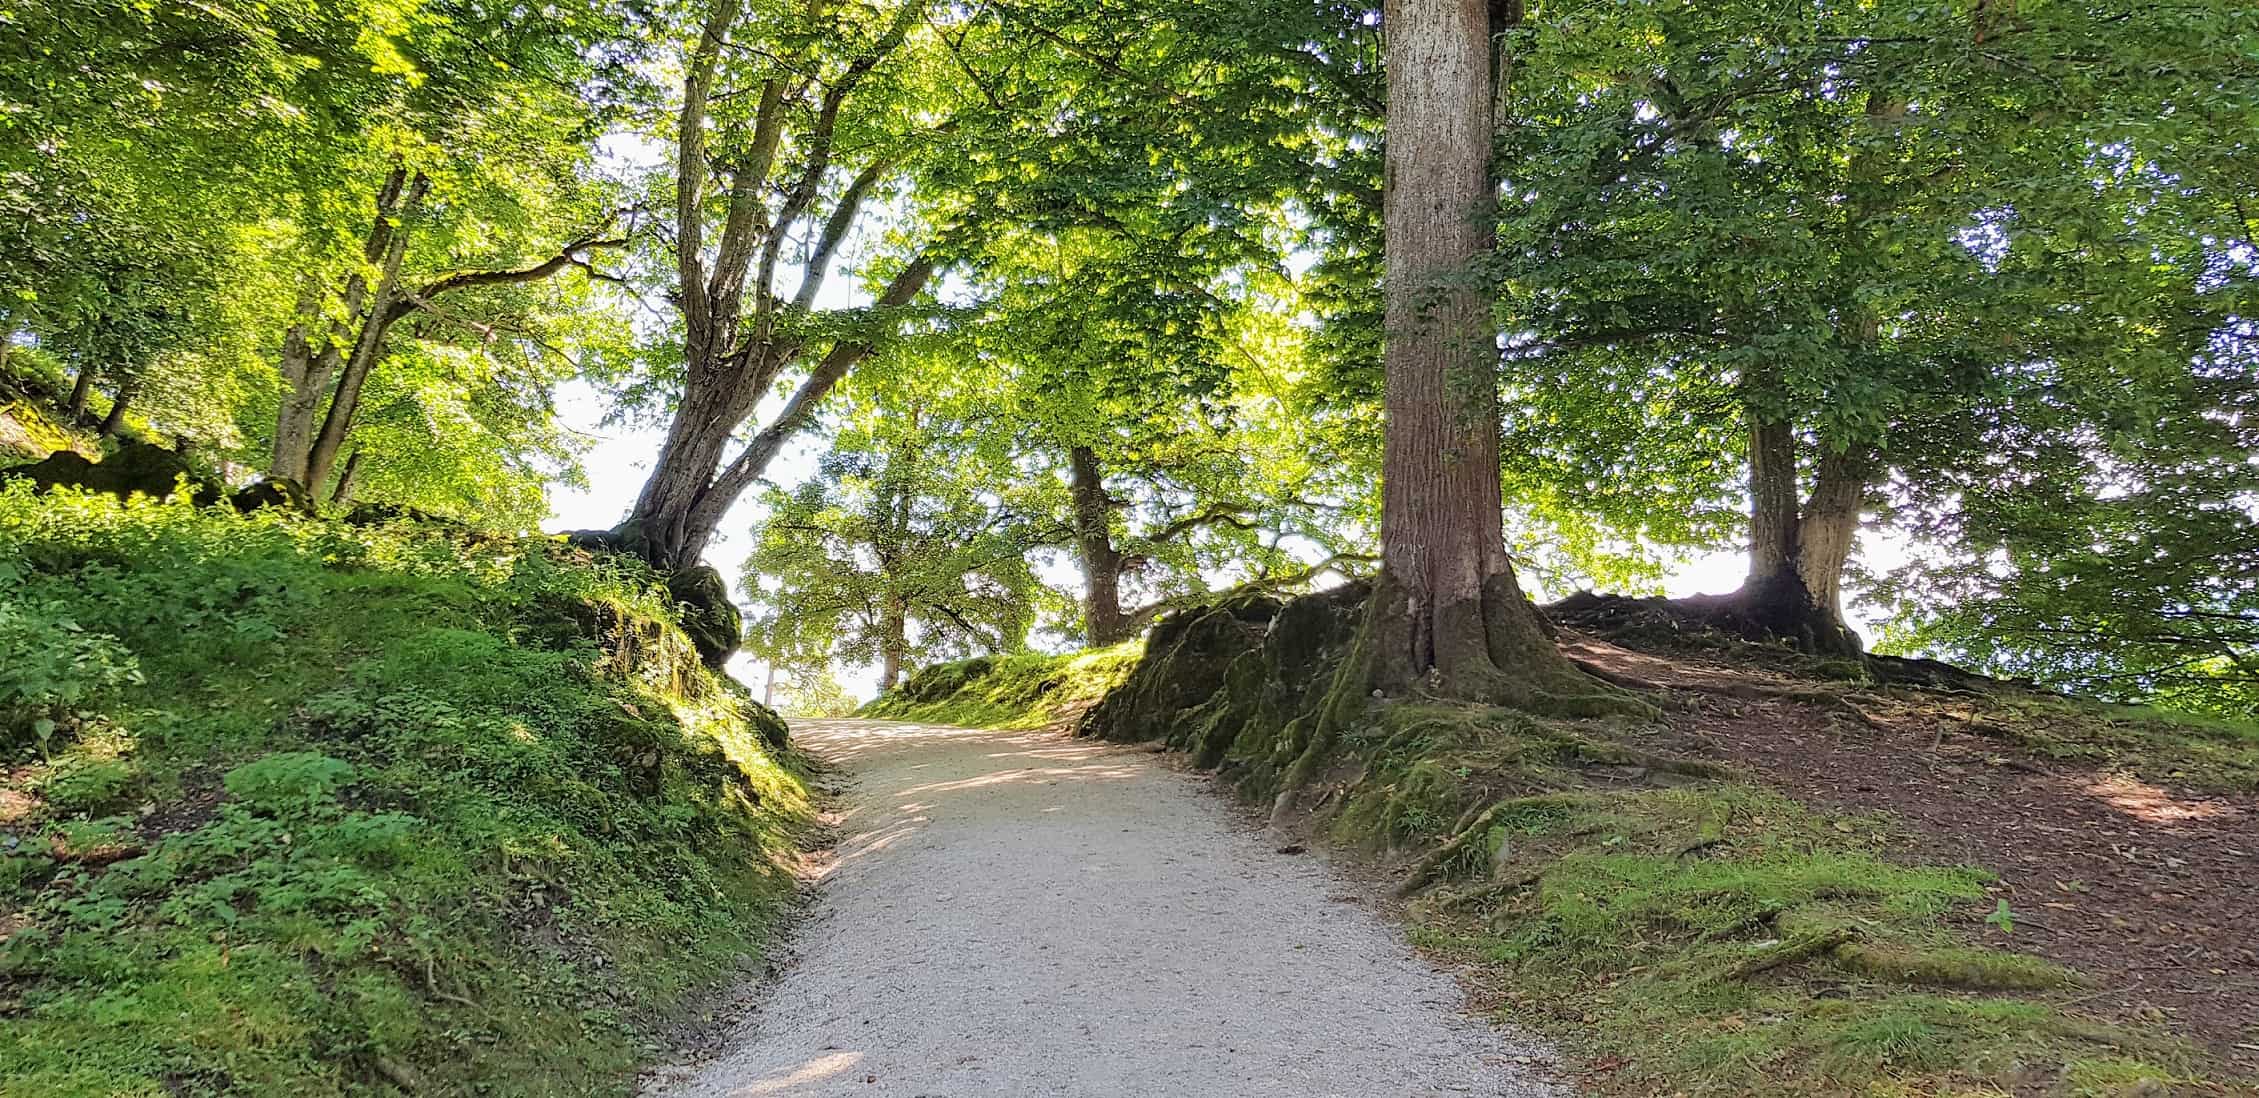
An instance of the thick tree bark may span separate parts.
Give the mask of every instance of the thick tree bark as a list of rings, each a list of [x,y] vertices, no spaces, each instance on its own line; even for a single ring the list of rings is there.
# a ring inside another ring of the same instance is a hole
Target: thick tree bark
[[[1726,604],[1752,624],[1814,652],[1856,654],[1861,644],[1841,614],[1841,576],[1854,543],[1870,474],[1870,463],[1861,455],[1831,451],[1823,453],[1813,491],[1800,505],[1796,434],[1790,425],[1752,413],[1757,425],[1751,432],[1749,463],[1751,507],[1749,573],[1741,589],[1726,598]]]
[[[1495,195],[1490,165],[1495,123],[1489,5],[1483,0],[1392,0],[1386,5],[1388,93],[1387,118],[1382,576],[1374,595],[1367,637],[1371,686],[1395,693],[1422,687],[1461,697],[1508,701],[1544,692],[1575,677],[1516,581],[1503,541],[1496,377],[1498,355],[1488,299],[1473,282],[1475,266],[1491,245]]]
[[[1128,639],[1136,629],[1121,606],[1119,584],[1123,558],[1111,539],[1112,506],[1103,483],[1103,472],[1093,447],[1078,445],[1070,448],[1070,488],[1073,499],[1074,534],[1085,580],[1084,615],[1086,642],[1091,647],[1106,647]]]
[[[68,400],[67,409],[68,419],[75,424],[81,421],[86,414],[94,379],[94,372],[90,366],[81,366],[77,372]]]
[[[141,384],[141,374],[137,371],[119,382],[118,390],[107,413],[98,427],[97,434],[104,438],[115,437],[123,425],[125,415]]]

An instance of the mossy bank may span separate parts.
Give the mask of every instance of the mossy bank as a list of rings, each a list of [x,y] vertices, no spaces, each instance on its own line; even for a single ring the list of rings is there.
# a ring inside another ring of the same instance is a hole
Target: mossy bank
[[[1135,641],[1102,649],[1056,655],[1026,653],[961,660],[922,669],[896,688],[863,707],[858,715],[970,727],[1018,729],[1037,728],[1072,720],[1122,682],[1143,652],[1142,644]]]
[[[811,812],[780,721],[701,665],[662,586],[636,564],[574,552],[549,539],[494,537],[402,524],[352,527],[271,509],[254,513],[63,492],[40,496],[17,484],[0,497],[0,1085],[2,1096],[622,1094],[674,1010],[755,957],[792,884],[786,865]]]

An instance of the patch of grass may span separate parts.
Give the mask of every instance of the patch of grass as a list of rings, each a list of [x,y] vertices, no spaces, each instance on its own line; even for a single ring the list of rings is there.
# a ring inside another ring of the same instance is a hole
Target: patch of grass
[[[1133,641],[1108,648],[1055,655],[1033,654],[981,657],[937,665],[917,672],[891,692],[867,704],[860,712],[863,716],[980,728],[1027,729],[1044,727],[1072,717],[1121,683],[1142,653],[1142,641]]]
[[[2189,1080],[2199,1073],[2195,1051],[2167,1039],[2118,1031],[2069,1014],[2079,977],[2041,958],[2006,951],[1996,930],[1977,943],[1948,928],[1946,916],[1992,908],[1991,875],[1970,867],[1910,865],[1893,858],[1888,820],[1818,814],[1775,791],[1738,780],[1693,780],[1642,747],[1640,725],[1557,721],[1507,710],[1404,704],[1379,707],[1346,737],[1329,827],[1338,840],[1393,849],[1435,849],[1413,869],[1415,935],[1424,946],[1476,966],[1518,1023],[1534,1024],[1615,1069],[1600,1089],[1624,1094],[1999,1095],[2045,1086],[2067,1094],[2115,1072],[2129,1079]]]
[[[0,1096],[622,1094],[668,1012],[754,955],[791,882],[782,865],[810,814],[800,774],[777,749],[782,726],[733,685],[705,673],[652,578],[635,565],[574,555],[553,542],[452,535],[405,525],[361,529],[292,516],[73,494],[34,496],[19,487],[0,492],[0,806]]]

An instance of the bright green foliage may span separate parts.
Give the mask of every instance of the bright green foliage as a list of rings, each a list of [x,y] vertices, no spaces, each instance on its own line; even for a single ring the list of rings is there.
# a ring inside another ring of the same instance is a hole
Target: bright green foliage
[[[606,3],[551,5],[538,20],[476,0],[374,0],[358,4],[156,7],[67,0],[11,10],[0,74],[0,330],[28,330],[73,371],[93,379],[97,413],[125,394],[159,435],[182,435],[261,468],[275,423],[275,364],[286,329],[347,320],[340,303],[321,296],[367,266],[361,253],[375,189],[394,166],[429,177],[428,200],[405,218],[411,277],[517,265],[597,226],[613,200],[586,168],[591,142],[617,101],[637,88],[623,67],[622,14]],[[585,303],[513,284],[432,299],[412,334],[415,350],[381,366],[377,387],[386,420],[351,440],[364,453],[362,497],[520,526],[545,510],[527,498],[570,457],[548,419],[547,391],[568,352],[560,318]]]
[[[774,702],[777,712],[788,717],[838,718],[852,715],[862,704],[833,676],[829,666],[812,670],[787,672],[781,670],[773,686]]]
[[[0,491],[0,733],[13,766],[0,834],[0,969],[11,987],[10,1023],[0,1030],[0,1093],[12,1098],[220,1093],[281,1096],[391,1093],[625,1094],[645,1036],[685,995],[753,954],[790,880],[778,864],[809,810],[797,775],[776,751],[776,720],[703,670],[647,574],[538,541],[462,540],[410,526],[355,528],[285,516]]]
[[[1549,9],[1515,40],[1514,114],[1500,162],[1513,196],[1502,225],[1503,316],[1517,335],[1508,361],[1510,494],[1562,522],[1571,550],[1636,547],[1589,541],[1593,522],[1617,538],[1669,545],[1714,543],[1733,528],[1743,434],[1755,419],[1792,421],[1805,437],[1807,465],[1823,452],[1872,456],[1893,488],[1943,507],[1994,479],[2036,417],[2068,432],[2131,398],[2191,418],[2219,405],[2219,395],[2193,392],[2188,362],[2235,311],[2233,242],[2250,231],[2220,217],[2227,194],[2186,195],[2174,183],[2220,134],[2196,117],[2157,118],[2157,102],[2253,104],[2253,76],[2235,43],[2253,29],[2223,5],[2190,5],[2130,19],[2110,5],[2027,4],[2008,14],[1909,0],[1788,12],[1756,5],[1574,5]],[[2054,445],[2090,458],[2118,449],[2111,439],[2067,432]]]
[[[1122,682],[1143,654],[1140,641],[1112,647],[1057,655],[1029,653],[996,657],[980,657],[924,668],[891,692],[863,707],[859,715],[976,728],[1034,729],[1052,726],[1073,718]]]
[[[888,673],[977,652],[994,654],[1021,650],[1045,594],[1027,559],[1030,548],[1044,535],[1025,518],[1001,433],[959,390],[945,392],[933,375],[907,371],[858,386],[816,474],[794,491],[771,490],[747,569],[757,617],[748,630],[753,651],[797,672],[811,672],[829,663],[882,664]]]

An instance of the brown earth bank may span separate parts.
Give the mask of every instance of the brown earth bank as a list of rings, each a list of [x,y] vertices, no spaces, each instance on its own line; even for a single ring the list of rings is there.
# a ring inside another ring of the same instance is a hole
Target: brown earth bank
[[[1570,631],[1561,637],[1566,652],[1597,670],[1662,687],[1679,707],[1667,724],[1678,750],[1729,763],[1816,807],[1889,814],[1892,858],[1976,865],[2001,875],[1989,891],[2009,906],[2005,921],[1994,906],[1967,907],[1950,917],[1968,933],[2063,963],[2096,981],[2077,1009],[2114,1020],[2160,1025],[2190,1038],[2243,1074],[2259,1072],[2259,923],[2251,902],[2259,892],[2259,795],[2190,779],[2170,762],[2139,763],[2105,753],[2095,761],[2064,761],[2018,741],[2036,734],[2043,745],[2076,742],[2080,729],[2046,725],[2076,716],[2020,715],[2001,699],[1977,693],[1821,684],[1766,665],[1769,652],[1754,647],[1710,657],[1685,651],[1638,651]]]

